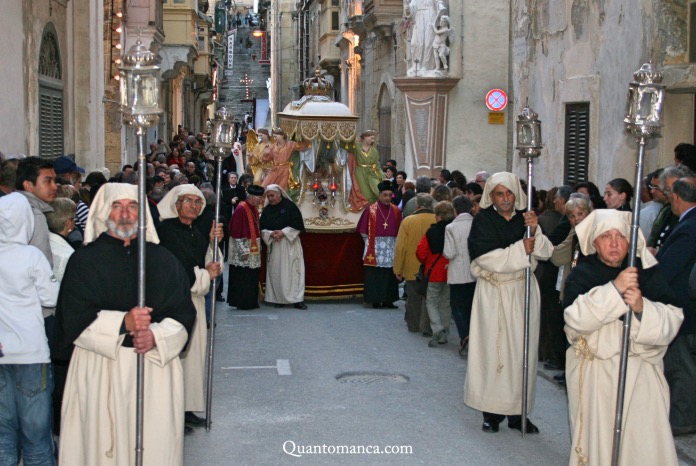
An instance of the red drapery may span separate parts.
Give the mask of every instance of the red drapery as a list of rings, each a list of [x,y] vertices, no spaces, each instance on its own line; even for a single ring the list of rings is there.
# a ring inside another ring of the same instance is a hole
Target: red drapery
[[[364,270],[362,262],[362,253],[364,249],[364,242],[360,234],[356,232],[348,233],[311,233],[305,232],[300,237],[302,243],[305,266],[305,298],[314,300],[323,299],[348,298],[362,296],[364,287]],[[262,286],[265,291],[265,260],[263,260],[261,275]],[[264,259],[266,250],[264,246]]]

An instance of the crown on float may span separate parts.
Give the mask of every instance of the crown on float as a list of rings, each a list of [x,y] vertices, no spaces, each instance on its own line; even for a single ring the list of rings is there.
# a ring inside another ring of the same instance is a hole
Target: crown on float
[[[326,70],[322,70],[319,65],[315,69],[315,76],[311,78],[308,78],[303,81],[304,95],[332,96],[333,86],[330,81],[323,77],[326,73]]]

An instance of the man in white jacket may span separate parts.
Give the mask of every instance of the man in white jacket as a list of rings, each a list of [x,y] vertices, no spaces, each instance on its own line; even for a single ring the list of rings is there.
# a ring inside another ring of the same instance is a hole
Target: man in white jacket
[[[0,357],[0,464],[15,464],[21,455],[25,465],[55,465],[54,446],[52,435],[52,404],[53,376],[50,367],[49,349],[42,314],[42,306],[55,307],[59,289],[59,285],[44,254],[37,248],[28,244],[34,232],[34,218],[29,202],[22,194],[12,193],[0,198],[0,341],[3,357]]]

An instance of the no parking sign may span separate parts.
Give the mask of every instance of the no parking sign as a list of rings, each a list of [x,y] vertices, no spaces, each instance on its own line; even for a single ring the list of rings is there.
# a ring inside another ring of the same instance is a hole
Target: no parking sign
[[[506,106],[508,100],[507,95],[504,90],[498,89],[492,89],[487,93],[485,101],[488,108],[493,111],[499,111],[503,110]]]

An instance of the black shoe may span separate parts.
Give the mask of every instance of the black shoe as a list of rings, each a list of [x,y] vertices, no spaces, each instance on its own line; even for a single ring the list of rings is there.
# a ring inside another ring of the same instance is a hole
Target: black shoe
[[[224,302],[225,300],[221,295],[217,295],[219,296],[216,296],[216,301],[219,302]]]
[[[382,307],[386,309],[398,309],[398,306],[397,306],[392,303],[382,303]]]
[[[274,303],[274,307],[277,308],[283,308],[284,306],[284,304],[276,303]]]
[[[294,303],[293,307],[297,309],[306,310],[308,309],[308,307],[304,302]]]
[[[460,357],[463,357],[468,347],[469,337],[467,336],[460,340],[459,353]]]
[[[205,418],[203,418],[199,417],[192,412],[186,412],[185,415],[185,424],[189,425],[193,427],[199,427],[204,426],[206,422]]]
[[[673,436],[680,436],[689,435],[695,433],[696,433],[696,426],[672,426],[671,428]]]
[[[554,380],[558,382],[565,381],[566,375],[565,377],[565,372],[562,372],[562,373],[554,375],[553,378]]]
[[[432,332],[428,331],[423,331],[425,332],[421,332],[422,336],[427,337],[431,337],[433,335]]]
[[[246,311],[258,309],[261,307],[258,304],[254,306],[236,306],[236,309],[239,311]]]
[[[382,304],[380,303],[372,303],[372,307],[375,309],[380,309],[382,308]]]
[[[193,427],[189,426],[190,425],[185,425],[184,430],[184,434],[187,435],[192,434],[194,431]]]
[[[482,427],[482,430],[487,433],[497,433],[499,430],[499,422],[491,419],[487,420],[484,420]]]
[[[526,431],[527,434],[532,434],[539,433],[539,429],[527,418]],[[508,427],[512,429],[516,429],[517,430],[522,431],[521,421],[521,417],[520,419],[512,422],[508,421]]]
[[[544,368],[547,370],[554,370],[554,371],[558,370],[562,370],[564,369],[561,365],[554,361],[548,361],[544,364]]]

